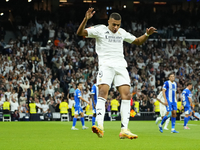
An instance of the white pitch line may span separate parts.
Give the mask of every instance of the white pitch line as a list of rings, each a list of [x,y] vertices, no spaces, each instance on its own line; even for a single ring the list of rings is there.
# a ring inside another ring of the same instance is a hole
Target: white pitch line
[[[188,124],[186,125],[195,126],[199,126],[196,124]],[[184,123],[176,123],[176,125],[184,125]]]

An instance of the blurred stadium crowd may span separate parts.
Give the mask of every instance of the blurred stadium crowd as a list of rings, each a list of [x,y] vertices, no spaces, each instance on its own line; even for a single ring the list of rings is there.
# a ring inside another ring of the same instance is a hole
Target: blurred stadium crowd
[[[84,86],[83,98],[89,101],[91,87],[96,81],[96,76],[98,72],[98,59],[95,50],[95,40],[76,36],[77,28],[80,22],[72,21],[68,21],[62,26],[55,22],[35,17],[25,26],[18,26],[21,35],[14,39],[10,39],[8,43],[4,42],[5,32],[3,27],[1,27],[0,56],[0,109],[2,110],[3,101],[9,100],[11,104],[11,111],[14,113],[22,112],[27,114],[28,110],[27,100],[34,100],[37,106],[37,112],[46,114],[54,112],[59,112],[59,105],[64,98],[68,98],[69,108],[72,109],[73,105],[73,94],[76,88],[76,83],[82,82]],[[189,13],[177,11],[173,16],[163,13],[159,17],[159,13],[153,14],[149,13],[146,17],[146,22],[142,21],[136,21],[143,13],[136,14],[137,18],[132,19],[132,21],[127,21],[126,12],[121,12],[125,19],[121,26],[134,35],[139,36],[145,33],[145,29],[151,25],[157,27],[159,33],[154,37],[150,37],[158,40],[148,40],[142,46],[131,45],[124,42],[124,54],[128,64],[128,69],[131,80],[131,91],[133,99],[133,103],[139,102],[139,107],[137,111],[144,112],[155,112],[154,105],[157,96],[160,90],[169,73],[175,72],[176,78],[178,85],[177,101],[180,101],[182,91],[186,86],[186,82],[192,82],[194,87],[192,93],[192,98],[194,102],[194,110],[200,113],[200,106],[199,102],[200,94],[200,42],[188,42],[186,38],[199,38],[200,24],[197,19],[194,22],[192,18],[198,15],[199,11]],[[108,112],[111,111],[111,100],[115,99],[120,100],[119,93],[113,85],[109,93],[108,100],[105,107]],[[155,24],[162,16],[168,16],[165,21],[171,24],[164,23],[158,23],[158,28]],[[175,22],[177,15],[181,23]],[[151,15],[155,15],[152,20],[148,19]],[[94,25],[90,20],[88,27]],[[184,36],[185,38],[179,39],[179,36]],[[82,103],[83,108],[87,105]],[[189,17],[184,17],[186,13]]]

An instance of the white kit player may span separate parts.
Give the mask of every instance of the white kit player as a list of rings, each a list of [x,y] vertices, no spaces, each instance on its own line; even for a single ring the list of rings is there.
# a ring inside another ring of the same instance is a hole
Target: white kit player
[[[166,107],[167,103],[166,105],[165,100],[163,96],[163,92],[161,90],[159,94],[157,97],[157,99],[160,103],[160,114],[161,116],[156,118],[156,123],[157,125],[158,121],[161,121],[166,114],[167,112]],[[170,119],[169,117],[166,121],[164,128],[164,130],[168,130],[168,128],[167,127],[170,121]]]
[[[96,116],[97,125],[92,126],[92,131],[98,135],[98,137],[103,137],[104,131],[103,125],[105,113],[105,103],[107,99],[108,93],[112,83],[114,82],[115,88],[116,86],[122,98],[121,107],[121,131],[119,135],[120,139],[126,138],[130,139],[134,139],[138,137],[138,136],[132,133],[128,129],[128,125],[130,114],[130,102],[131,98],[130,89],[130,78],[128,72],[126,68],[128,64],[124,58],[123,49],[123,43],[124,41],[132,44],[141,45],[147,40],[149,35],[156,33],[156,29],[153,27],[147,28],[145,34],[137,38],[120,27],[121,23],[121,18],[120,14],[116,13],[112,13],[109,18],[108,22],[108,26],[104,25],[97,25],[93,27],[85,29],[86,22],[95,14],[94,8],[89,8],[85,15],[85,16],[76,33],[80,36],[84,36],[88,38],[96,38],[96,53],[98,54],[99,66],[99,72],[97,76],[97,83],[99,92],[97,101],[96,110],[97,118]]]

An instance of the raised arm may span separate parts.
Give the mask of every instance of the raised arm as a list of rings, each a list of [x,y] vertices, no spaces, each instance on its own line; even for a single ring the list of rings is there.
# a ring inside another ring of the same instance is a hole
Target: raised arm
[[[148,28],[146,29],[146,33],[143,35],[135,39],[132,43],[132,44],[139,45],[143,44],[148,38],[148,37],[154,33],[157,33],[156,29],[157,31],[157,29],[153,27]]]
[[[85,31],[85,27],[88,20],[94,15],[95,11],[94,10],[93,12],[94,8],[89,8],[85,15],[85,16],[77,31],[77,35],[82,36],[88,36],[88,33],[86,29]]]

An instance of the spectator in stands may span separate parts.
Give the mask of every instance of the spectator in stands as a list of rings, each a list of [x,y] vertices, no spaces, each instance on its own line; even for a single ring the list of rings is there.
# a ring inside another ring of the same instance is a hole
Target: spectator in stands
[[[20,119],[19,110],[15,110],[13,114],[13,121],[20,121]]]
[[[41,104],[42,112],[44,116],[48,113],[49,107],[44,99],[42,106]]]
[[[15,110],[20,110],[20,106],[16,100],[17,99],[12,98],[10,102],[11,108],[11,112],[13,115]]]
[[[114,98],[116,97],[114,96],[113,96],[110,104],[111,108],[111,114],[113,115],[117,115],[118,109],[118,108],[120,105],[118,100]]]
[[[2,99],[3,94],[1,94],[0,99],[0,112],[2,112],[3,108],[2,110],[3,106],[3,102],[4,104],[3,97]]]

